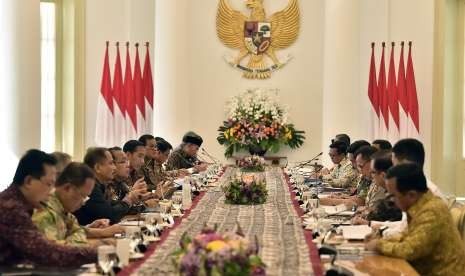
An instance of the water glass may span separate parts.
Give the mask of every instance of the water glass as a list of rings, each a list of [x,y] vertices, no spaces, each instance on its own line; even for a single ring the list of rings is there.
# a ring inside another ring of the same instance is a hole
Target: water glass
[[[115,263],[114,255],[116,255],[116,250],[115,246],[111,245],[103,245],[98,247],[98,265],[101,270],[104,274],[107,274],[111,271],[112,267],[117,265],[117,263]]]

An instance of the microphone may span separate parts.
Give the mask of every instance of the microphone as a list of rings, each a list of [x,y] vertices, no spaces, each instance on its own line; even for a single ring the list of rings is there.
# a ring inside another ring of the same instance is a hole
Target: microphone
[[[214,164],[219,164],[222,162],[219,159],[214,157],[205,150],[206,149],[202,147],[201,150],[203,154],[204,154],[212,160]]]
[[[215,162],[215,160],[214,160],[203,152],[198,152],[197,157],[201,163],[214,164]],[[199,157],[200,155],[202,158],[201,160]]]
[[[206,161],[207,159],[211,161],[213,160],[202,152],[200,152],[197,154],[197,158],[199,162],[196,162],[196,166],[197,165],[200,163],[206,163],[210,164],[210,162]],[[199,157],[201,156],[202,158]]]
[[[302,163],[297,166],[296,167],[296,168],[300,168],[318,159],[323,153],[324,152],[321,152],[319,153],[311,159],[307,161],[303,161]]]
[[[322,245],[318,250],[318,254],[321,255],[328,255],[332,256],[331,261],[331,265],[330,269],[327,270],[325,275],[328,276],[351,276],[355,275],[349,270],[341,266],[335,265],[334,263],[337,257],[338,253],[336,248],[332,246],[326,245]]]

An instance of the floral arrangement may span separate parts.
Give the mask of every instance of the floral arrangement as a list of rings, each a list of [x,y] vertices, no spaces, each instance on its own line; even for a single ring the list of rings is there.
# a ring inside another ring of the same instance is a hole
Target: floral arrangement
[[[261,204],[265,203],[268,194],[265,182],[259,179],[250,173],[249,175],[245,175],[238,179],[231,180],[228,184],[223,187],[223,191],[226,199],[226,203],[231,204],[241,204],[246,205]]]
[[[223,275],[228,276],[243,275],[262,276],[266,275],[265,269],[265,265],[258,255],[258,243],[256,239],[255,245],[249,243],[241,232],[240,227],[237,233],[229,232],[222,235],[218,234],[215,229],[209,229],[205,228],[193,239],[184,234],[180,242],[181,248],[174,253],[175,257],[174,263],[181,275],[186,276],[218,276]]]
[[[237,162],[238,167],[243,171],[250,171],[248,172],[254,171],[263,172],[265,169],[265,162],[264,158],[256,155],[251,155],[253,156],[247,156],[240,159]]]
[[[232,98],[227,105],[227,120],[218,128],[219,134],[217,139],[220,144],[226,146],[225,156],[230,157],[235,152],[242,150],[247,150],[263,154],[269,149],[273,152],[277,152],[282,144],[287,145],[293,149],[300,147],[305,139],[304,134],[306,132],[295,129],[294,125],[288,122],[288,114],[287,109],[279,105],[278,100],[274,97],[270,96],[270,91],[266,91],[259,89],[255,89],[244,92]]]

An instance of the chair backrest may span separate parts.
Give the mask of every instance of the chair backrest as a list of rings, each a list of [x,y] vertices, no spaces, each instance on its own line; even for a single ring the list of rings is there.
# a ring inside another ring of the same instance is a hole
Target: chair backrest
[[[462,240],[464,243],[465,245],[465,206],[461,208],[462,212],[461,212],[459,232],[462,238]]]
[[[458,230],[463,242],[465,247],[465,205],[460,205],[462,206],[455,206],[450,209],[454,225],[456,226]]]

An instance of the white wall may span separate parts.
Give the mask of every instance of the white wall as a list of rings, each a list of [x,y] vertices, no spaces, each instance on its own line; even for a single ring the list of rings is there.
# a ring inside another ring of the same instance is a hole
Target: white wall
[[[288,155],[292,161],[304,159],[320,150],[321,140],[322,67],[323,1],[301,1],[301,33],[295,44],[289,48],[278,52],[279,55],[291,54],[295,57],[282,69],[274,73],[270,80],[248,80],[243,78],[240,72],[230,67],[223,59],[224,54],[236,55],[237,51],[226,47],[217,39],[215,24],[218,0],[198,1],[158,1],[157,4],[156,53],[157,59],[155,75],[156,85],[156,103],[159,107],[155,124],[156,135],[164,136],[174,144],[178,144],[184,132],[190,129],[202,135],[205,141],[205,147],[216,157],[223,158],[224,148],[216,142],[217,130],[225,117],[224,109],[226,101],[231,97],[249,88],[259,87],[280,89],[279,96],[283,103],[291,107],[290,116],[297,127],[306,131],[307,140],[301,150],[289,152],[285,149],[281,154]],[[265,1],[267,16],[287,6],[287,0]],[[230,0],[231,6],[245,12],[244,2],[240,0]]]
[[[191,91],[191,77],[190,56],[192,52],[190,30],[190,25],[189,0],[180,0],[178,1],[156,1],[155,55],[154,60],[155,69],[154,74],[155,93],[154,98],[154,129],[155,135],[163,137],[174,144],[180,139],[179,136],[191,127],[190,122],[191,109],[189,104],[194,95],[194,91]]]
[[[130,52],[132,67],[134,66],[135,54],[135,48],[134,43],[140,42],[139,53],[141,61],[141,71],[143,68],[145,53],[145,42],[149,42],[151,49],[152,67],[153,67],[155,24],[154,16],[155,12],[155,2],[152,0],[87,0],[86,3],[86,112],[85,140],[86,146],[90,146],[95,145],[95,126],[97,102],[102,73],[105,48],[105,41],[110,41],[109,55],[111,75],[113,80],[113,74],[116,51],[115,42],[120,41],[120,51],[124,78],[124,74],[126,51],[125,41],[130,41]]]
[[[323,51],[324,55],[324,61],[323,72],[324,70],[323,109],[322,117],[323,125],[322,131],[323,135],[321,147],[324,152],[328,152],[328,148],[330,141],[336,134],[343,133],[347,133],[351,137],[366,137],[363,126],[366,120],[363,116],[361,103],[363,103],[363,97],[360,88],[359,77],[360,73],[358,69],[360,65],[359,54],[359,43],[360,29],[359,22],[361,5],[359,1],[327,0],[325,6],[324,43]],[[326,153],[323,158],[326,164],[330,164],[329,158]]]
[[[96,101],[99,91],[105,40],[113,42],[110,57],[113,64],[115,41],[151,42],[155,90],[155,134],[165,137],[176,145],[185,130],[192,129],[204,136],[206,148],[219,158],[224,149],[216,143],[217,128],[224,117],[224,103],[230,97],[250,87],[278,88],[283,102],[291,107],[291,116],[297,127],[307,131],[307,139],[303,149],[288,153],[291,160],[304,159],[322,150],[326,151],[329,139],[336,133],[347,132],[354,140],[367,137],[368,111],[370,106],[367,97],[368,67],[371,42],[411,40],[415,43],[413,55],[420,106],[420,123],[427,154],[426,169],[429,173],[431,146],[431,123],[433,52],[434,0],[352,0],[301,0],[301,35],[294,45],[277,54],[291,54],[295,57],[286,67],[274,73],[271,79],[263,81],[243,79],[239,73],[224,62],[223,55],[238,53],[223,46],[216,36],[215,21],[218,0],[193,1],[185,0],[168,1],[160,0],[86,0],[86,146],[94,145]],[[10,150],[6,162],[13,170],[17,159],[26,149],[40,146],[40,33],[39,0],[2,0],[0,4],[0,51],[7,54],[0,59],[0,89],[3,99],[0,103],[0,124],[5,135],[0,136],[0,146]],[[268,15],[284,7],[288,0],[264,1]],[[230,0],[232,7],[245,11],[243,0]],[[1,184],[11,179],[11,175],[2,174]],[[130,53],[134,61],[134,47]]]
[[[370,137],[370,115],[371,105],[367,96],[369,66],[371,51],[371,42],[375,42],[376,67],[378,71],[381,52],[381,44],[384,40],[387,44],[385,53],[386,65],[386,74],[388,69],[391,41],[396,42],[395,59],[396,66],[399,59],[400,41],[413,41],[413,57],[420,110],[420,138],[425,145],[426,155],[425,171],[429,174],[431,162],[432,96],[433,56],[434,0],[366,0],[356,1],[334,0],[325,0],[324,84],[323,97],[323,130],[322,147],[326,151],[330,139],[337,133],[346,133],[350,135],[353,141]],[[408,46],[404,50],[406,63]],[[329,159],[325,156],[325,162],[329,163]]]
[[[0,92],[1,96],[0,109],[0,150],[3,154],[0,163],[2,170],[0,174],[0,191],[10,183],[14,174],[18,159],[28,148],[36,148],[40,146],[40,45],[40,24],[39,1],[33,0],[18,1],[14,0],[2,0],[0,4],[0,52],[4,53],[0,61]]]
[[[371,41],[377,42],[377,67],[379,67],[380,45],[382,41],[398,43],[402,40],[414,42],[413,56],[420,107],[420,126],[427,153],[426,172],[430,169],[431,135],[431,124],[434,8],[434,0],[351,0],[299,0],[301,11],[301,32],[296,44],[277,53],[281,55],[291,54],[295,57],[282,69],[274,73],[270,80],[248,80],[243,78],[240,72],[231,68],[223,59],[224,54],[236,55],[237,51],[225,47],[216,36],[215,22],[218,0],[193,1],[185,0],[168,1],[160,0],[150,1],[108,1],[87,1],[87,5],[87,104],[86,144],[93,145],[96,99],[100,83],[104,40],[124,40],[132,34],[141,37],[155,36],[156,43],[153,57],[155,90],[155,135],[165,137],[174,145],[178,144],[184,132],[190,129],[196,131],[204,137],[206,148],[217,157],[223,157],[223,148],[216,141],[217,129],[224,117],[224,106],[228,98],[249,88],[259,87],[280,89],[279,96],[283,103],[291,107],[290,115],[297,127],[306,131],[307,141],[300,150],[289,152],[285,150],[279,154],[288,155],[291,161],[305,159],[322,150],[326,152],[329,141],[336,133],[347,133],[355,140],[369,137],[369,116],[370,104],[367,96],[368,70]],[[287,0],[264,1],[268,15],[286,6]],[[233,8],[246,12],[243,0],[228,0]],[[390,57],[388,46],[386,58]],[[105,13],[104,22],[101,13]]]
[[[384,41],[389,42],[386,48],[386,72],[387,72],[391,41],[396,42],[395,59],[396,66],[399,60],[400,46],[400,41],[413,41],[412,57],[414,65],[418,98],[420,110],[420,139],[424,144],[426,153],[425,172],[430,175],[431,159],[432,113],[433,79],[434,11],[434,0],[361,0],[360,27],[360,65],[359,69],[360,75],[360,86],[361,96],[365,106],[364,111],[370,106],[367,96],[369,61],[371,52],[370,43],[373,41],[377,43],[377,68],[379,68],[380,50],[380,43]],[[406,67],[408,48],[406,44],[404,51]],[[366,111],[363,116],[367,117]]]

